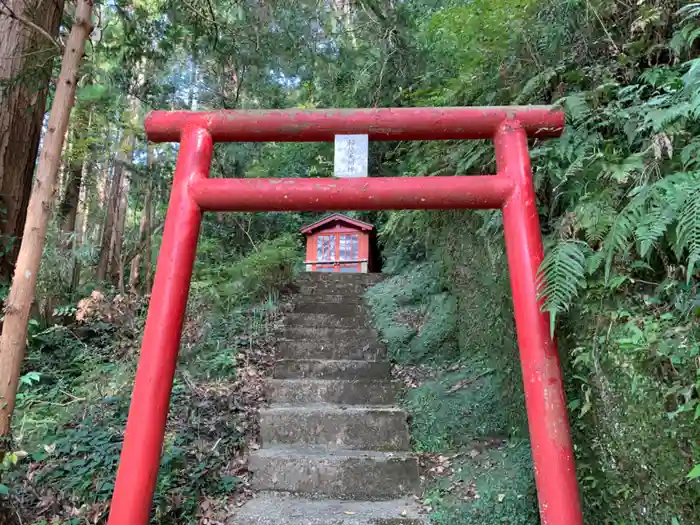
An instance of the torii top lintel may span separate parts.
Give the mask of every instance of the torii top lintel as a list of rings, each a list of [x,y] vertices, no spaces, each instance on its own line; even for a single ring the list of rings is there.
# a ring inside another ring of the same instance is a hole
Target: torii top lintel
[[[336,134],[367,134],[371,140],[456,140],[493,138],[500,125],[505,121],[517,121],[530,137],[552,138],[560,136],[564,126],[564,112],[553,106],[496,106],[492,107],[396,108],[336,109],[234,110],[203,112],[177,111],[154,111],[146,118],[145,125],[148,138],[155,142],[179,142],[182,130],[190,126],[203,128],[211,134],[213,140],[219,142],[326,142],[333,141]]]

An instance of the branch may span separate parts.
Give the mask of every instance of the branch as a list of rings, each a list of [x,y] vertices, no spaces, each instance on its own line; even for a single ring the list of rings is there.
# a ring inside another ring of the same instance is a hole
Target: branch
[[[249,223],[248,230],[245,229],[238,219],[237,214],[232,214],[233,219],[236,224],[242,231],[247,237],[251,244],[254,250],[257,252],[259,251],[258,248],[249,232],[250,226],[250,221]]]
[[[218,25],[216,20],[216,16],[213,8],[211,0],[207,0],[207,3],[211,18],[214,25],[214,42],[213,49],[216,49],[217,44],[219,39],[219,30]]]
[[[607,37],[615,50],[615,52],[618,56],[621,53],[613,38],[609,32],[600,16],[594,6],[588,0],[587,5],[593,12],[600,24]]]
[[[151,236],[157,234],[160,230],[164,228],[164,223],[162,223],[153,227],[149,233],[138,245],[125,256],[123,257],[124,265],[125,266],[131,263],[136,256],[141,253],[148,243],[150,239],[148,238]]]
[[[62,46],[44,29],[22,15],[16,14],[7,3],[6,0],[2,0],[2,6],[8,11],[1,13],[10,18],[16,20],[24,24],[28,27],[38,32],[52,43],[60,54],[63,52]]]
[[[18,59],[25,58],[30,56],[43,54],[52,50],[49,48],[39,50],[15,55],[4,55],[0,56],[0,59],[13,60]]]

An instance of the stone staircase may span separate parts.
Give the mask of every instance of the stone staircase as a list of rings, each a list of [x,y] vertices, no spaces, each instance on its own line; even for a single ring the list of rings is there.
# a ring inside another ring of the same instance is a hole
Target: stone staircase
[[[417,461],[410,453],[410,440],[406,413],[394,406],[399,387],[390,377],[390,365],[374,331],[370,328],[362,298],[366,287],[378,281],[379,275],[310,273],[299,277],[293,312],[286,315],[284,332],[278,342],[276,366],[267,386],[270,406],[260,411],[262,448],[251,455],[249,463],[257,496],[237,511],[230,525],[422,525],[427,522],[417,511],[411,496],[420,489]]]

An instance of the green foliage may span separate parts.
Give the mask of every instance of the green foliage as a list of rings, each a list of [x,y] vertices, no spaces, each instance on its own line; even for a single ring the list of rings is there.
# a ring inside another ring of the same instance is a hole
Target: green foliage
[[[261,300],[291,281],[295,269],[303,260],[300,248],[300,240],[295,236],[290,234],[266,241],[257,246],[246,257],[232,261],[216,257],[222,248],[218,242],[201,242],[197,251],[201,256],[198,261],[192,283],[193,300],[203,305],[216,304],[229,311],[237,306],[253,303]]]
[[[118,296],[107,299],[96,296],[75,307],[60,309],[64,324],[43,328],[36,320],[31,323],[30,344],[17,403],[13,452],[6,457],[18,459],[0,468],[1,480],[13,502],[25,511],[24,519],[55,516],[101,523],[105,521],[117,468],[145,315],[145,302],[137,297]],[[248,419],[250,399],[243,399],[234,380],[240,366],[239,354],[264,343],[278,312],[274,293],[290,280],[295,266],[301,260],[296,237],[284,236],[260,243],[254,251],[239,259],[222,248],[210,250],[204,242],[207,270],[220,273],[196,273],[174,388],[153,510],[153,523],[196,523],[204,500],[224,507],[242,483],[235,462],[252,437]],[[69,319],[80,312],[85,320],[77,323]],[[209,279],[207,287],[223,289],[220,294],[206,288],[202,280]],[[231,279],[224,284],[216,279]]]
[[[697,57],[698,21],[696,3],[649,1],[626,7],[619,2],[559,2],[542,0],[510,16],[490,18],[489,9],[498,14],[504,3],[440,6],[419,28],[433,63],[409,98],[412,105],[468,105],[553,102],[565,108],[568,126],[560,139],[533,144],[532,156],[540,218],[548,248],[540,273],[540,293],[544,307],[566,335],[561,350],[571,407],[575,415],[575,439],[587,523],[694,523],[698,516],[694,477],[686,478],[699,462],[694,434],[697,364],[692,356],[698,338],[687,330],[697,321],[697,220],[700,68]],[[446,291],[455,295],[459,322],[455,324],[463,366],[470,364],[481,347],[500,348],[494,338],[510,320],[506,292],[498,273],[505,271],[497,239],[502,235],[498,214],[482,214],[483,223],[462,222],[450,213],[396,212],[385,216],[384,242],[390,268],[406,273],[426,260],[439,260]],[[416,174],[493,173],[493,152],[476,144],[414,143],[398,149],[387,161],[395,164],[397,173]],[[443,390],[428,382],[415,392],[416,431],[431,449],[451,445],[444,431],[446,417],[431,420],[430,415],[447,413]],[[468,28],[481,17],[489,22],[483,36]],[[460,243],[465,227],[477,236]],[[518,414],[510,413],[504,419],[516,422]],[[497,305],[490,313],[483,303]],[[473,288],[484,291],[479,300]]]
[[[540,268],[538,278],[540,283],[539,290],[540,298],[545,298],[542,307],[544,311],[550,312],[551,330],[553,334],[557,313],[568,308],[573,298],[578,296],[578,288],[584,284],[585,264],[585,249],[589,246],[579,241],[559,242],[549,251]]]
[[[46,252],[40,286],[68,303],[75,291],[66,287],[74,261],[93,267],[104,211],[95,196],[103,192],[125,131],[136,136],[136,154],[125,162],[132,179],[124,244],[136,246],[144,182],[152,180],[156,202],[155,222],[162,218],[177,149],[159,145],[156,166],[147,170],[133,99],[153,108],[279,108],[557,104],[566,111],[567,127],[561,139],[531,143],[535,186],[547,253],[540,271],[540,296],[560,334],[587,523],[687,524],[697,522],[697,370],[698,268],[700,264],[700,113],[699,4],[670,0],[627,2],[603,0],[426,0],[346,2],[348,10],[306,1],[265,4],[215,0],[204,10],[179,10],[159,2],[104,6],[104,24],[82,81],[68,161],[91,159],[90,173],[108,173],[105,181],[87,176],[89,222],[83,249]],[[427,368],[427,377],[407,397],[418,449],[435,451],[464,446],[493,434],[518,438],[526,428],[499,213],[398,211],[375,214],[390,278],[369,293],[377,324],[396,363]],[[255,339],[241,333],[263,333],[273,314],[274,294],[301,258],[295,238],[276,239],[298,230],[309,214],[237,214],[205,218],[190,308],[193,322],[181,360],[190,374],[204,381],[222,380],[236,369],[235,353]],[[37,449],[48,432],[66,422],[78,429],[82,405],[60,391],[88,397],[78,384],[100,384],[107,396],[120,395],[142,317],[139,313],[128,331],[97,323],[72,338],[66,328],[32,327],[32,345],[47,349],[25,371],[20,400],[22,438]],[[472,474],[490,485],[480,489],[484,497],[457,507],[445,486],[436,492],[435,519],[440,523],[533,523],[532,476],[519,444],[492,461],[497,467]],[[425,176],[495,173],[493,150],[489,141],[371,143],[369,164],[372,174]],[[330,144],[217,144],[212,175],[229,177],[326,176],[332,172]],[[216,470],[216,463],[184,453],[175,434],[167,444],[172,466],[162,489],[182,496],[181,466],[192,463]],[[160,519],[191,519],[192,508],[170,511],[170,502],[160,499]],[[92,415],[105,425],[121,415],[106,410]],[[518,488],[513,497],[498,485],[511,480]],[[261,300],[268,305],[250,312],[249,303]],[[45,401],[67,405],[59,411]]]
[[[109,345],[96,356],[93,350],[103,343],[100,325],[92,325],[85,334],[88,338],[77,340],[70,331],[46,332],[37,335],[41,342],[32,346],[30,361],[41,367],[41,372],[29,372],[27,376],[39,377],[19,399],[18,415],[26,432],[22,437],[24,447],[29,453],[19,466],[5,475],[14,498],[30,503],[38,492],[60,498],[62,505],[70,505],[98,518],[106,518],[107,504],[111,498],[123,438],[134,366],[133,358],[116,361],[111,357],[115,347]],[[231,389],[214,389],[205,387],[195,391],[178,379],[173,390],[172,405],[156,495],[153,519],[155,523],[191,523],[198,510],[200,494],[213,498],[230,492],[241,482],[229,473],[229,460],[241,446],[240,418],[229,411],[236,393]],[[219,344],[219,354],[236,353],[235,348]],[[52,367],[46,354],[60,354]],[[31,481],[22,478],[26,475],[25,467],[31,471]],[[71,357],[73,367],[60,360]],[[230,369],[228,378],[235,374],[235,369]]]
[[[391,215],[379,231],[387,257],[386,270],[395,273],[368,291],[368,299],[378,328],[400,369],[417,367],[418,386],[407,391],[403,404],[411,415],[411,429],[416,451],[447,454],[489,439],[521,436],[525,428],[522,389],[512,327],[505,322],[511,315],[506,281],[501,273],[504,258],[502,242],[482,242],[475,233],[480,217],[472,212],[399,212]],[[529,497],[525,500],[508,491],[512,500],[493,513],[493,523],[507,523],[510,518],[515,523],[532,523],[532,474],[530,464],[504,460],[503,465],[463,469],[458,485],[453,478],[445,478],[427,489],[425,503],[436,509],[433,517],[437,523],[482,523],[483,514],[478,500],[466,507],[455,487],[468,487],[461,476],[481,479],[490,476],[483,489],[490,499],[498,497],[492,492],[509,484]]]
[[[571,332],[564,342],[572,357],[572,373],[578,378],[576,389],[570,392],[569,400],[576,432],[590,437],[586,447],[580,449],[579,468],[584,490],[589,494],[588,504],[603,516],[614,503],[621,518],[636,519],[636,523],[668,523],[675,516],[683,523],[692,523],[700,508],[696,487],[682,479],[692,468],[700,446],[697,435],[698,400],[695,393],[698,389],[697,359],[700,354],[700,334],[688,311],[696,308],[697,295],[692,288],[681,282],[668,281],[650,293],[642,287],[630,290],[610,304],[588,300],[566,320]],[[613,460],[618,469],[605,469]],[[646,494],[640,502],[639,493]]]

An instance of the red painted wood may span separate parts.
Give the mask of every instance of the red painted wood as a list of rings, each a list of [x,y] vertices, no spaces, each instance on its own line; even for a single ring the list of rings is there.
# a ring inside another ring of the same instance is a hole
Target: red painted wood
[[[340,259],[340,236],[346,234],[353,234],[358,236],[358,254],[357,259],[366,260],[368,271],[371,266],[369,244],[369,235],[366,230],[373,229],[372,225],[346,217],[340,214],[336,214],[305,227],[300,230],[306,233],[307,244],[305,264],[311,264],[311,271],[317,271],[321,268],[326,268],[332,265],[336,273],[340,272],[340,266],[347,267],[349,263],[344,263]],[[335,260],[333,262],[318,264],[318,255],[319,237],[334,235]],[[362,263],[357,262],[355,266],[359,273],[362,269]]]
[[[373,230],[373,226],[371,224],[351,218],[341,214],[333,214],[316,222],[306,226],[301,229],[301,233],[305,234],[310,233],[334,221],[340,220],[344,223],[352,226],[364,231],[369,231]]]
[[[273,141],[314,142],[333,141],[336,134],[368,134],[370,140],[444,140],[485,139],[492,138],[501,123],[507,119],[518,119],[530,137],[558,137],[564,128],[564,113],[551,106],[507,106],[503,107],[479,107],[335,109],[235,110],[225,110],[208,112],[168,111],[153,111],[144,122],[149,140],[157,142],[179,141],[181,132],[188,126],[202,127],[211,133],[215,141],[230,142],[260,142]]]
[[[537,273],[543,258],[543,250],[536,199],[532,177],[526,131],[516,122],[508,121],[503,124],[495,138],[496,157],[499,175],[514,181],[515,189],[502,206],[505,238],[519,348],[541,520],[542,525],[579,525],[583,524],[562,376],[556,343],[550,336],[549,315],[541,311],[537,293]]]
[[[169,203],[152,295],[148,313],[129,414],[108,525],[148,525],[153,493],[155,488],[172,386],[201,220],[201,211],[189,195],[187,189],[188,181],[209,176],[213,144],[211,137],[205,130],[192,128],[183,134]]]
[[[352,179],[309,178],[269,179],[209,179],[205,181],[193,181],[190,185],[191,195],[205,211],[303,211],[410,209],[444,209],[467,208],[487,209],[498,208],[514,188],[511,180],[494,176],[437,176],[433,177],[375,177]]]

